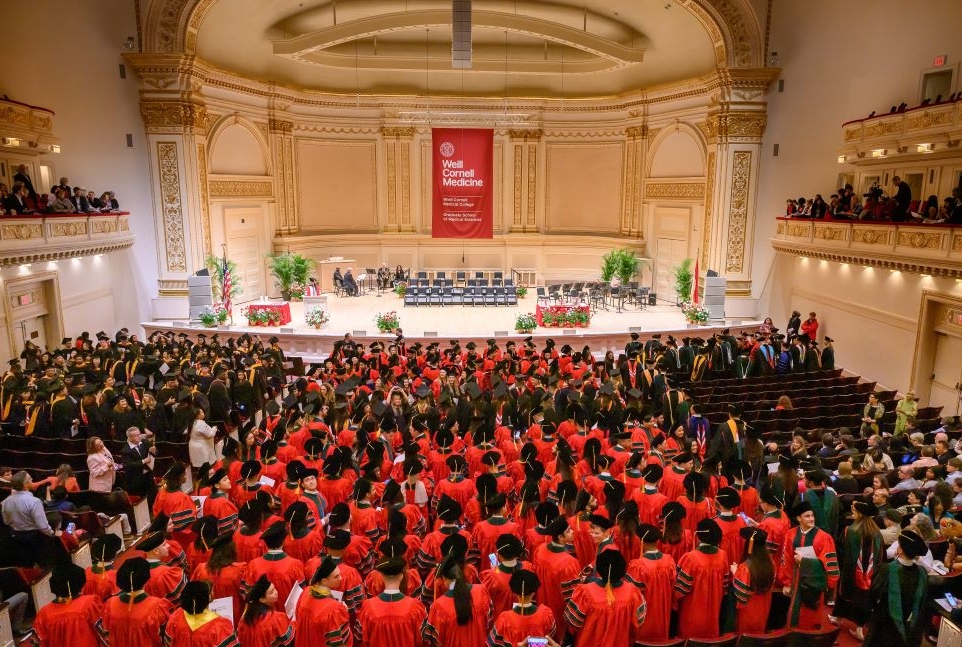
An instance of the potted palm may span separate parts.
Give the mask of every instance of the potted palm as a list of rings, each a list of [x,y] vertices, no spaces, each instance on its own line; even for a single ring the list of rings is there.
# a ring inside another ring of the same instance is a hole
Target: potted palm
[[[281,292],[282,297],[286,302],[292,298],[292,287],[299,285],[307,285],[311,268],[311,261],[298,254],[292,254],[288,252],[268,257],[270,270],[276,279]]]
[[[673,268],[677,298],[679,304],[686,303],[691,301],[694,276],[693,271],[693,260],[690,258],[686,258],[678,265]]]
[[[601,280],[606,283],[609,283],[616,274],[620,264],[619,255],[620,257],[619,250],[611,250],[602,257],[600,272]]]
[[[642,265],[647,263],[647,260],[640,257],[632,250],[626,249],[618,250],[617,263],[615,274],[619,279],[622,286],[626,285],[640,272]]]
[[[212,277],[212,286],[213,296],[215,303],[225,303],[229,299],[232,303],[236,303],[242,291],[241,284],[241,277],[236,264],[232,261],[226,261],[227,268],[230,273],[230,287],[228,296],[223,294],[224,276],[224,260],[212,255],[208,255],[205,261],[206,266],[210,272]]]

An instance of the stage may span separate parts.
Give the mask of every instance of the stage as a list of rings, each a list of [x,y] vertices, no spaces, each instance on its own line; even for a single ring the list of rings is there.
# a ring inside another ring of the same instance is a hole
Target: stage
[[[404,306],[403,299],[389,291],[379,296],[373,293],[357,297],[339,297],[327,294],[330,321],[317,330],[304,322],[304,303],[290,302],[292,323],[281,327],[248,326],[243,313],[248,303],[234,306],[234,325],[212,328],[188,324],[186,320],[145,322],[141,324],[147,336],[156,331],[186,332],[193,337],[198,333],[220,334],[221,341],[247,333],[259,335],[264,342],[271,336],[278,336],[287,354],[303,356],[306,361],[317,361],[330,354],[334,341],[343,337],[344,333],[352,333],[357,342],[369,343],[375,339],[386,341],[394,338],[393,334],[380,334],[374,324],[377,313],[396,311],[407,343],[439,341],[446,348],[450,339],[459,339],[463,345],[472,339],[484,346],[484,339],[497,338],[501,345],[509,339],[517,340],[527,336],[515,332],[515,318],[520,313],[534,313],[537,301],[533,290],[515,306]],[[643,341],[656,332],[677,337],[708,337],[727,328],[737,335],[744,330],[755,331],[761,321],[733,320],[711,325],[688,325],[678,306],[660,303],[642,310],[628,304],[620,313],[613,307],[593,311],[590,326],[586,328],[536,328],[532,334],[535,340],[552,337],[579,350],[587,344],[599,358],[609,349],[620,353],[629,339],[629,332],[639,332]]]

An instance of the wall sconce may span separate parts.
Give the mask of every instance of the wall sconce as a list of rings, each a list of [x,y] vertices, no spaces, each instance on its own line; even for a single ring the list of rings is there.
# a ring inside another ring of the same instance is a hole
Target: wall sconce
[[[49,146],[49,150],[53,153],[58,154],[61,152],[61,147],[58,145],[54,144]]]
[[[875,158],[881,158],[885,157],[886,153],[886,149],[876,149],[872,150],[872,157]]]
[[[20,139],[16,138],[2,138],[3,145],[13,147],[20,147]]]
[[[846,156],[844,155],[839,155],[837,159],[838,164],[842,164],[846,162]]]
[[[917,145],[917,153],[931,153],[933,150],[933,143],[923,143]]]

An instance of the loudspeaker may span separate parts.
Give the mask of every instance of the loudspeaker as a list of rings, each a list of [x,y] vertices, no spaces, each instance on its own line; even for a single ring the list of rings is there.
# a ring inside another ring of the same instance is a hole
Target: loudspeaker
[[[657,297],[656,293],[651,292],[653,293],[649,293],[648,298],[648,305],[655,306]]]

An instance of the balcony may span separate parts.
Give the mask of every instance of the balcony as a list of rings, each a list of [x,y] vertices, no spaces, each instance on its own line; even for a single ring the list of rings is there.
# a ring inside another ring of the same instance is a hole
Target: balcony
[[[903,155],[914,155],[959,156],[959,144],[962,139],[962,100],[951,101],[912,108],[900,113],[885,114],[848,122],[842,125],[843,146],[839,150],[839,160],[855,164],[862,162],[879,162],[887,157]]]
[[[129,226],[129,212],[105,214],[65,214],[61,215],[0,217],[0,267],[77,257],[110,252],[130,248],[135,240]]]
[[[926,225],[872,221],[856,222],[837,220],[810,220],[780,217],[777,221],[776,236],[771,240],[776,252],[830,261],[866,265],[886,269],[962,279],[962,228],[939,225]]]

